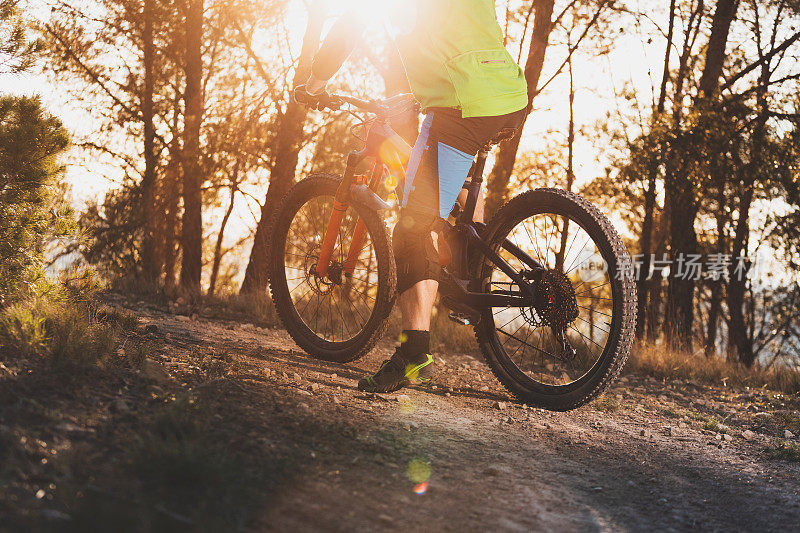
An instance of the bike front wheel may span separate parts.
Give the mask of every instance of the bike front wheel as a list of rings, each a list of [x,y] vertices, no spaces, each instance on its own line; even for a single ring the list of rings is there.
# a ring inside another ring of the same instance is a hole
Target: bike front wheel
[[[352,361],[368,353],[384,333],[396,288],[396,269],[388,231],[379,214],[364,207],[350,205],[343,217],[331,258],[327,276],[320,276],[316,270],[324,233],[333,211],[334,199],[340,181],[336,176],[317,174],[299,182],[284,197],[271,226],[271,246],[270,287],[276,310],[287,331],[300,348],[315,358],[338,362]],[[355,231],[360,223],[362,230]]]
[[[537,304],[532,307],[487,308],[482,311],[481,320],[475,329],[478,342],[491,369],[502,384],[523,402],[553,410],[571,410],[597,397],[612,381],[625,364],[633,337],[636,309],[636,296],[629,255],[609,220],[595,207],[578,195],[559,189],[537,189],[513,198],[500,209],[487,226],[483,236],[487,243],[524,278],[531,281],[537,292]],[[512,279],[489,262],[485,261],[479,268],[477,283],[487,292],[520,294],[520,289]],[[521,260],[519,250],[534,261]]]

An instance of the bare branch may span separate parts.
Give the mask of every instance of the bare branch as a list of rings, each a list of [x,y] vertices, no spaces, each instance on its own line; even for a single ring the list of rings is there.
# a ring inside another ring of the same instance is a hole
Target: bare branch
[[[608,1],[604,0],[599,6],[597,10],[575,43],[569,47],[567,56],[552,76],[542,85],[536,88],[533,95],[529,97],[529,100],[533,98],[543,91],[563,70],[571,60],[572,55],[589,32],[596,23],[605,7],[608,3]]]
[[[729,88],[736,82],[760,66],[765,62],[770,60],[771,58],[785,50],[800,39],[800,30],[785,40],[782,44],[775,48],[758,60],[752,63],[727,80],[720,89],[721,91]]]
[[[133,109],[127,105],[115,94],[111,91],[97,73],[90,68],[87,64],[83,62],[64,39],[53,28],[49,23],[43,26],[48,33],[57,40],[67,55],[71,57],[78,67],[85,72],[87,76],[111,98],[113,102],[121,108],[131,117],[139,121],[143,120],[141,116]],[[166,147],[168,144],[164,138],[156,132],[155,137]]]

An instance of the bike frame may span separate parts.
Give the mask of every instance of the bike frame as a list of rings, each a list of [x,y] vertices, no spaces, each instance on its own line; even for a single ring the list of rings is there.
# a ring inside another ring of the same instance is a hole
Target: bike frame
[[[460,254],[454,267],[455,271],[468,273],[469,254],[473,251],[481,254],[516,283],[520,291],[498,290],[487,292],[472,292],[463,284],[458,282],[447,269],[443,269],[444,277],[440,285],[440,292],[476,310],[491,307],[530,307],[535,305],[536,295],[535,284],[530,282],[546,269],[522,250],[507,239],[500,246],[531,269],[525,278],[506,262],[481,236],[485,229],[485,224],[472,221],[483,181],[483,174],[489,147],[486,147],[477,154],[464,187],[468,191],[464,208],[458,213],[455,224],[446,223],[449,236],[459,239],[465,253]],[[365,184],[374,193],[382,197],[378,192],[384,172],[405,175],[403,154],[409,153],[411,148],[400,135],[392,129],[378,104],[344,96],[338,96],[342,101],[378,115],[368,128],[365,146],[362,150],[350,152],[347,157],[345,171],[335,196],[333,210],[325,232],[316,269],[320,276],[329,278],[329,269],[334,248],[345,213],[351,202],[351,190],[356,185]],[[342,265],[342,273],[352,274],[367,231],[364,222],[359,218],[353,231],[353,235],[346,259]],[[359,180],[355,173],[357,166],[370,157],[375,158],[367,184]],[[396,193],[399,203],[403,193]]]
[[[406,174],[402,166],[403,154],[410,153],[411,147],[389,124],[387,118],[377,104],[349,97],[339,96],[342,100],[363,109],[374,111],[377,115],[368,128],[365,146],[362,150],[350,152],[347,157],[345,171],[335,196],[333,210],[323,238],[316,272],[323,277],[327,277],[333,251],[345,213],[351,200],[352,187],[359,184],[355,172],[359,164],[371,157],[375,159],[368,183],[364,183],[371,191],[379,196],[384,196],[378,193],[381,180],[385,172]],[[366,230],[364,222],[359,218],[356,224],[347,257],[342,266],[343,273],[353,274],[358,253],[362,248]]]
[[[483,181],[483,175],[489,147],[485,147],[477,155],[464,186],[467,192],[466,201],[463,209],[458,213],[454,226],[448,223],[449,233],[459,239],[464,252],[458,255],[459,264],[455,265],[455,271],[465,273],[471,278],[478,272],[469,272],[469,257],[474,253],[479,253],[507,275],[520,287],[520,291],[498,290],[487,292],[472,292],[462,284],[457,282],[448,271],[444,272],[445,278],[440,285],[440,292],[474,309],[481,309],[489,307],[530,307],[535,305],[536,289],[529,279],[522,276],[487,243],[482,236],[486,228],[485,224],[473,221],[476,207]],[[508,239],[504,239],[500,246],[529,267],[531,280],[546,269]],[[447,275],[451,278],[448,283]]]

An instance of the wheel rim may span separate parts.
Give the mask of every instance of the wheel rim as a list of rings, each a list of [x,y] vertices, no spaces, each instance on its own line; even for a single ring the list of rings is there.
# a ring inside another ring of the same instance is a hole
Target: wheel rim
[[[359,214],[352,208],[348,209],[342,221],[331,259],[328,277],[323,278],[315,271],[322,240],[333,205],[333,196],[316,196],[303,203],[295,213],[286,236],[284,252],[284,272],[287,289],[296,313],[311,334],[330,343],[345,343],[357,337],[365,328],[375,309],[378,290],[378,267],[376,254],[369,231],[365,232],[363,242],[357,255],[352,275],[348,275],[343,269]]]
[[[614,309],[615,290],[609,266],[611,259],[608,250],[604,250],[582,223],[571,216],[549,213],[538,213],[512,222],[504,233],[505,237],[548,269],[565,274],[574,289],[578,315],[566,328],[566,337],[576,353],[571,357],[562,350],[558,341],[542,312],[534,308],[498,308],[490,310],[497,342],[509,368],[518,380],[530,388],[571,388],[586,379],[607,352],[612,341],[616,315]],[[494,269],[489,280],[491,290],[518,290],[516,284],[500,270]],[[522,262],[503,248],[497,252],[518,272],[528,269]]]

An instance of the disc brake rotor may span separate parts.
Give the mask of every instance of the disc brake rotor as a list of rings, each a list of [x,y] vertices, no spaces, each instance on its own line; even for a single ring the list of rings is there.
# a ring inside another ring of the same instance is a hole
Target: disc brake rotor
[[[317,270],[318,258],[315,250],[306,254],[305,264],[307,265],[305,269],[305,280],[315,294],[325,295],[331,292],[335,286],[342,286],[343,267],[338,261],[331,261],[328,268],[328,276],[321,276]]]

